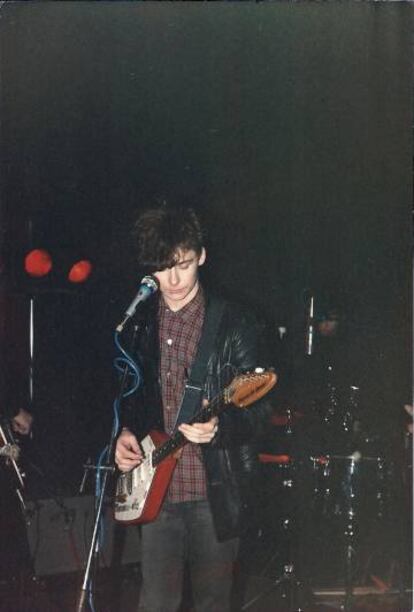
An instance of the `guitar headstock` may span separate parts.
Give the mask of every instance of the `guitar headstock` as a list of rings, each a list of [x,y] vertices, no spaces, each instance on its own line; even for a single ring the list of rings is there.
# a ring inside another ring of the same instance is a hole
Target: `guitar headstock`
[[[245,408],[258,400],[268,393],[275,385],[277,381],[277,375],[272,369],[266,370],[262,368],[256,368],[255,372],[249,372],[236,376],[231,383],[225,390],[225,403],[233,403],[236,407]]]

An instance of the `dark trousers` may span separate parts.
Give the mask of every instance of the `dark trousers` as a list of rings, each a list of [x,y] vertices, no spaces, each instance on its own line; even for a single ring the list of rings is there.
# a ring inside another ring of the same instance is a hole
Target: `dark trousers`
[[[189,571],[194,611],[199,612],[228,612],[230,608],[230,600],[234,562],[237,552],[238,540],[234,539],[221,543],[217,542],[208,501],[165,504],[156,522],[142,526],[142,564],[143,586],[139,610],[143,612],[176,612],[179,608],[182,599],[184,571],[187,565]]]

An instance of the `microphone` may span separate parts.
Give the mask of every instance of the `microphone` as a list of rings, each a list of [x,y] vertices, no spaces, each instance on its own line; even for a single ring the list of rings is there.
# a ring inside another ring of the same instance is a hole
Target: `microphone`
[[[146,275],[142,280],[138,292],[125,312],[124,318],[120,324],[116,327],[116,331],[120,333],[123,329],[126,323],[135,313],[137,306],[141,303],[145,301],[158,290],[159,286],[158,280],[152,275]]]

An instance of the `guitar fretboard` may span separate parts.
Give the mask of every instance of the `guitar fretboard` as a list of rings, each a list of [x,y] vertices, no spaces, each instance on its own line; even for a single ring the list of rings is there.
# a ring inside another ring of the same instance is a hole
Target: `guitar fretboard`
[[[171,438],[157,448],[152,455],[152,462],[154,468],[167,457],[185,445],[188,441],[180,431],[176,431]],[[202,409],[191,419],[190,424],[201,421],[206,421],[219,414],[224,407],[223,402],[227,403],[228,401],[225,394],[223,393],[211,400],[212,402]]]
[[[241,408],[249,405],[254,401],[263,396],[276,383],[276,375],[272,372],[263,372],[247,373],[236,378],[224,391],[211,400],[209,404],[201,409],[190,421],[190,424],[206,421],[217,415],[226,408],[226,406],[234,401],[237,406]],[[168,456],[185,445],[188,441],[180,431],[176,431],[173,436],[153,451],[152,456],[152,465],[155,467]]]

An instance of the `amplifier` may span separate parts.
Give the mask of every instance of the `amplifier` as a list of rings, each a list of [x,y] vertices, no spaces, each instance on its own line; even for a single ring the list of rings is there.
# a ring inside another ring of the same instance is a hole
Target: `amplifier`
[[[90,496],[77,496],[79,497],[41,499],[27,502],[26,525],[28,540],[35,576],[81,571],[85,568],[90,546],[94,524],[94,498]],[[99,549],[99,564],[104,567],[140,562],[140,545],[139,528],[133,525],[129,526],[121,525],[114,521],[112,503],[108,501],[104,506]]]

